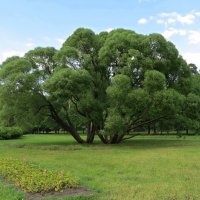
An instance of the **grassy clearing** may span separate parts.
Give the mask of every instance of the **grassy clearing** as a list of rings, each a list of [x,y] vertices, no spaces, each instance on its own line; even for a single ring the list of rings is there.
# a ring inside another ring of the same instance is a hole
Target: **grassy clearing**
[[[88,187],[93,190],[93,196],[81,197],[49,198],[47,199],[83,200],[89,199],[94,200],[149,200],[196,200],[200,199],[200,194],[199,190],[200,186],[200,137],[195,136],[183,138],[176,138],[176,136],[163,136],[139,137],[120,145],[105,145],[97,143],[91,146],[87,145],[77,145],[70,136],[62,135],[28,135],[19,140],[0,141],[0,157],[11,157],[19,159],[24,159],[41,166],[50,170],[61,170],[79,178],[82,185]],[[16,190],[11,186],[4,186],[0,180],[0,199],[13,200],[22,198],[22,193]]]

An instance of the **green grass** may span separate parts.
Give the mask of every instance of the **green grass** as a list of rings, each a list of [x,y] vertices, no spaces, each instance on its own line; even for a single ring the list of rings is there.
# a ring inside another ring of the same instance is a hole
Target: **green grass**
[[[12,185],[6,184],[2,181],[4,180],[0,180],[0,199],[5,200],[19,200],[23,199],[24,195],[22,191],[18,190],[15,189]]]
[[[152,136],[138,137],[119,145],[104,145],[97,142],[93,145],[77,145],[70,136],[62,135],[26,135],[22,139],[14,140],[0,141],[0,157],[11,157],[19,159],[23,159],[51,170],[61,170],[79,178],[82,185],[92,189],[93,196],[81,197],[75,197],[57,198],[61,200],[123,200],[200,200],[200,137],[196,136],[189,136],[185,138],[176,138],[176,136]],[[4,183],[0,179],[0,199],[8,200],[22,199],[23,193]],[[57,199],[55,198],[47,198],[50,200]]]

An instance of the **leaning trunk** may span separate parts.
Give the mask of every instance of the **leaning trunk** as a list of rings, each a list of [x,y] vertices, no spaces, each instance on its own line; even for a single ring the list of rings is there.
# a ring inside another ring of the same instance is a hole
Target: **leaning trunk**
[[[49,103],[49,107],[51,115],[54,120],[58,125],[71,134],[74,139],[79,143],[82,144],[86,142],[81,138],[76,129],[73,125],[67,115],[68,120],[66,121],[63,120],[59,115],[53,105],[49,102],[47,103]]]
[[[77,132],[76,129],[72,128],[69,129],[65,131],[67,131],[71,134],[74,139],[80,144],[86,143],[85,142],[80,136]]]

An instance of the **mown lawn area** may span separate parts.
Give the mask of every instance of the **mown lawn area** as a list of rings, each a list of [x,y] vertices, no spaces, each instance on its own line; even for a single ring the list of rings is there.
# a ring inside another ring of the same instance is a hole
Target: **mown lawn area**
[[[92,190],[92,195],[83,197],[78,196],[74,197],[54,198],[47,199],[78,200],[170,200],[200,200],[200,137],[196,136],[189,136],[185,138],[178,138],[175,136],[152,136],[138,137],[119,145],[104,145],[97,142],[93,145],[82,145],[76,144],[70,136],[64,135],[27,135],[22,138],[23,139],[0,141],[0,156],[21,159],[34,163],[42,167],[52,170],[63,171],[79,178],[81,185],[86,187]],[[16,200],[23,199],[24,193],[15,189],[13,186],[6,183],[0,178],[0,199],[5,200]]]

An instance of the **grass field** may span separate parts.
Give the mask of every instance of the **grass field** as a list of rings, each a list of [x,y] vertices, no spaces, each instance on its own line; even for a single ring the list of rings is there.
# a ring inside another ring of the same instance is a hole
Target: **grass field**
[[[56,170],[62,170],[78,177],[82,185],[91,189],[93,194],[89,196],[83,197],[47,198],[50,200],[56,199],[69,200],[160,200],[200,200],[200,137],[196,136],[189,136],[185,138],[176,138],[176,136],[162,136],[138,137],[119,145],[104,145],[97,142],[93,145],[77,145],[70,136],[62,135],[26,135],[22,139],[14,140],[0,141],[0,156],[22,159],[35,163],[45,168]],[[0,199],[5,200],[16,200],[23,199],[24,194],[13,187],[0,180]]]

